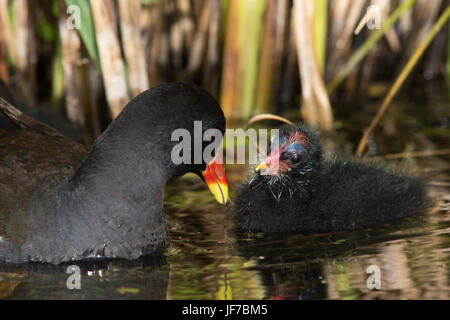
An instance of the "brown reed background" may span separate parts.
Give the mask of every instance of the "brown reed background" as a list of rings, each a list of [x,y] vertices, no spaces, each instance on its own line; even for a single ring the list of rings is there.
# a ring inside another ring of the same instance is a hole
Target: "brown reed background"
[[[117,115],[130,99],[146,89],[168,81],[194,81],[209,91],[219,100],[230,124],[261,113],[274,113],[294,117],[300,116],[307,123],[328,131],[333,128],[333,106],[347,102],[363,102],[375,95],[382,97],[430,32],[437,19],[449,10],[449,2],[445,0],[238,0],[157,0],[0,0],[0,78],[14,87],[28,105],[44,104],[65,113],[71,122],[84,128],[94,137],[101,132],[109,120]],[[436,35],[415,70],[425,82],[450,76],[449,27],[445,18],[445,26]],[[356,35],[356,29],[370,5],[379,6],[382,30],[371,30],[363,26]],[[74,5],[80,8],[80,30],[67,28],[75,15],[67,8]]]

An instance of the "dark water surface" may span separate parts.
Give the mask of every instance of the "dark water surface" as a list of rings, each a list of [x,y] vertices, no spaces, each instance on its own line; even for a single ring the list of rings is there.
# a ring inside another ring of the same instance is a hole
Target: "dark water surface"
[[[267,299],[450,299],[450,157],[448,154],[395,160],[387,160],[390,164],[413,169],[429,179],[431,192],[438,204],[433,210],[400,223],[352,232],[307,235],[295,234],[274,235],[266,234],[236,234],[232,228],[233,224],[229,207],[220,207],[209,193],[200,179],[188,175],[167,185],[165,201],[171,240],[171,247],[161,256],[143,258],[137,261],[107,261],[77,264],[81,270],[81,290],[68,290],[66,283],[69,276],[66,272],[68,265],[56,266],[37,264],[18,266],[0,265],[0,298],[17,299]],[[450,148],[448,122],[442,116],[443,106],[429,123],[416,115],[411,119],[405,118],[392,124],[390,119],[396,117],[395,113],[387,114],[370,145],[371,150],[377,154]],[[247,169],[241,166],[226,168],[232,197],[238,183],[245,177]],[[380,267],[381,289],[373,291],[367,288],[367,268],[372,265]],[[340,130],[346,141],[356,141],[347,134],[353,130],[342,120]],[[346,143],[341,143],[341,149],[347,150]],[[444,121],[440,125],[432,121]],[[354,129],[357,135],[362,131]]]

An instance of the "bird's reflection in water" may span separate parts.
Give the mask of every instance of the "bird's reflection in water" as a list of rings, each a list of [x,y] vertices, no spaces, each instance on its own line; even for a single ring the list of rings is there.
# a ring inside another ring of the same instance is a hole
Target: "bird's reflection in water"
[[[408,271],[408,257],[404,256],[409,248],[404,246],[412,239],[427,237],[426,230],[423,230],[423,219],[407,221],[394,225],[385,225],[374,228],[351,232],[303,235],[293,234],[255,234],[239,233],[237,245],[240,253],[244,258],[255,262],[249,269],[259,272],[265,289],[264,299],[338,299],[397,298],[404,294],[411,294],[410,287],[414,287],[414,283],[404,286],[397,287],[395,282],[404,284],[412,280],[407,278],[412,275]],[[367,280],[371,274],[366,272],[369,265],[379,266],[385,279],[381,278],[383,291],[370,290],[367,286]],[[418,290],[413,298],[420,298]],[[391,281],[392,276],[397,277],[397,281]]]
[[[0,298],[15,299],[150,299],[155,300],[166,299],[169,277],[169,267],[166,256],[161,255],[152,255],[133,261],[114,259],[98,261],[86,261],[63,264],[57,266],[38,263],[31,263],[18,266],[8,265],[0,265]],[[68,279],[72,285],[76,283],[69,279],[74,273],[67,273],[72,265],[78,266],[80,271],[80,289],[69,289],[67,285]]]

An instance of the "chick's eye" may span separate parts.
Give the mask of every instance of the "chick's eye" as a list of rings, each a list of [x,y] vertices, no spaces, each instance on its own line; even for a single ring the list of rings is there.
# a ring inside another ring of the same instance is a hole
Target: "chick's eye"
[[[283,152],[280,156],[280,160],[286,160],[290,158],[288,154],[285,152]]]
[[[295,164],[298,164],[300,161],[300,157],[297,155],[293,155],[290,159],[291,162]]]

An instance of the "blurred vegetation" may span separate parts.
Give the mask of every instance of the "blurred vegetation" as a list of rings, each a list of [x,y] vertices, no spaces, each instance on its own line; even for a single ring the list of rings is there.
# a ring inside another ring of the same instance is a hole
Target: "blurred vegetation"
[[[86,131],[86,141],[92,141],[120,111],[131,98],[150,87],[169,81],[183,81],[196,82],[209,91],[219,100],[230,126],[262,113],[274,113],[295,120],[299,119],[325,130],[333,130],[338,106],[346,104],[353,106],[348,112],[368,114],[363,124],[368,127],[373,111],[367,112],[364,106],[366,99],[383,99],[397,75],[403,72],[402,86],[413,88],[424,82],[450,83],[450,52],[448,18],[449,3],[445,0],[318,0],[314,1],[296,0],[72,0],[0,0],[0,78],[12,86],[21,104],[32,106],[49,106],[66,115],[71,122]],[[381,29],[370,29],[364,25],[377,20],[368,14],[368,7],[376,5]],[[413,55],[417,58],[405,74],[404,69]],[[418,80],[403,83],[411,72]],[[440,16],[438,28],[433,27]],[[390,93],[395,95],[400,86]]]

